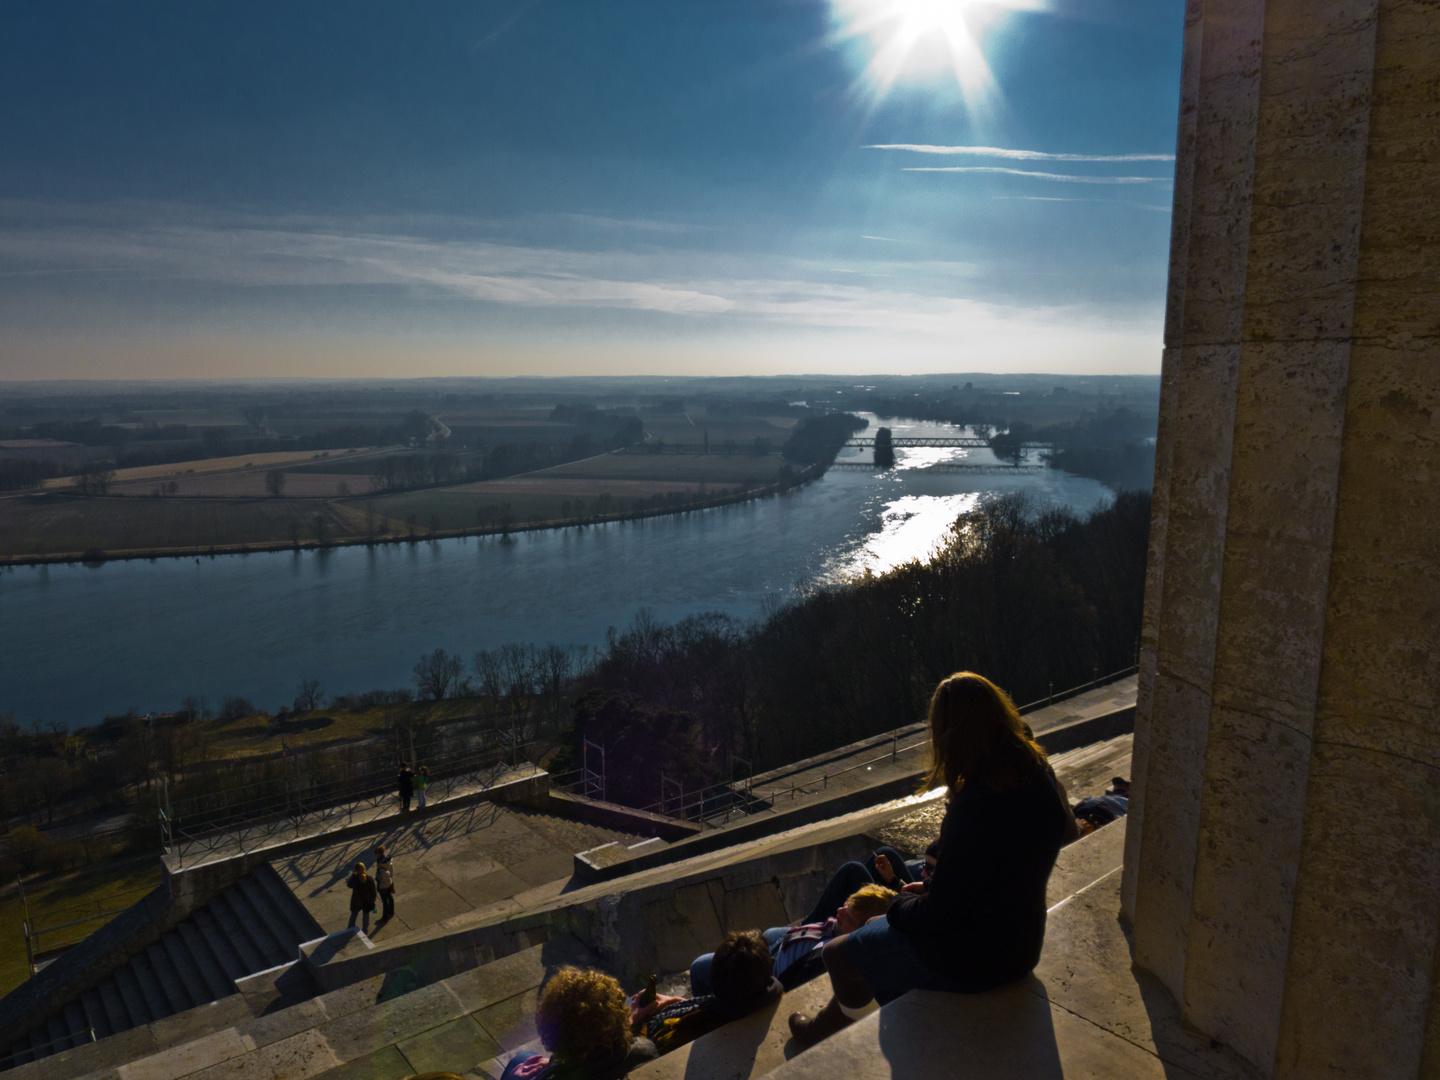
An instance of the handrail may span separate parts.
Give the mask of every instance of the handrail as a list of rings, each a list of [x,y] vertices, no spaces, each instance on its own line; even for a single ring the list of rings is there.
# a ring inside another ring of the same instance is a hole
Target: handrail
[[[720,810],[704,813],[704,803],[708,800],[706,793],[728,789],[738,797],[742,794],[734,790],[732,781],[718,783],[684,795],[674,813],[666,809],[675,799],[664,799],[644,807],[643,811],[689,820],[688,811],[698,807],[702,811],[698,818],[702,823],[711,817],[719,817]],[[895,762],[900,754],[928,745],[928,739],[900,747],[899,736],[916,728],[916,722],[882,733],[892,740],[892,751],[833,772],[823,773],[818,779],[821,789],[828,788],[828,780],[889,760]],[[1017,711],[1023,714],[1075,696],[1089,689],[1120,679],[1138,671],[1138,666],[1133,665],[1064,691],[1019,707]],[[798,780],[787,787],[765,790],[765,798],[758,798],[748,789],[744,794],[742,812],[748,813],[750,805],[756,802],[772,803],[788,793],[793,801],[799,791],[818,782],[813,776],[806,780]],[[724,808],[727,822],[735,807],[733,803]]]
[[[69,1044],[64,1049],[71,1049],[88,1041],[92,1043],[97,1041],[93,1026],[89,1026],[85,1032],[89,1039],[83,1039],[76,1035],[68,1035],[37,1045],[32,1045],[24,1049],[16,1051],[0,1056],[0,1060],[9,1059],[12,1068],[24,1062],[15,1060],[28,1054],[32,1060],[40,1060],[35,1055],[35,1050],[42,1050],[63,1043]]]
[[[295,798],[284,813],[272,813],[236,821],[230,828],[216,828],[209,822],[191,830],[171,820],[172,848],[182,868],[186,858],[203,857],[222,848],[237,847],[242,854],[293,830],[294,837],[299,838],[303,832],[310,837],[322,836],[340,826],[354,821],[356,812],[376,808],[396,798],[394,780],[388,780],[382,784],[370,785],[352,793],[357,796],[347,801],[335,801],[333,791],[321,803]],[[428,792],[437,805],[452,797],[461,785],[478,784],[478,791],[488,791],[512,766],[505,762],[503,751],[492,749],[444,764],[444,775],[432,776]],[[509,748],[518,751],[533,745],[537,739]],[[532,775],[540,770],[532,762],[524,762],[530,766]]]

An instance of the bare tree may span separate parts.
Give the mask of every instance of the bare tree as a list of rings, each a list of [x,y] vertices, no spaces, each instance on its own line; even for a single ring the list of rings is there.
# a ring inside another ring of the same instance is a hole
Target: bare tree
[[[75,481],[75,485],[81,494],[94,495],[106,495],[108,488],[108,484],[114,479],[115,473],[105,462],[93,461],[83,465]]]
[[[320,685],[318,680],[309,679],[301,681],[292,706],[296,712],[311,711],[319,708],[320,694]]]
[[[569,685],[577,665],[575,653],[571,650],[550,642],[538,653],[539,680],[545,694],[550,698],[550,711],[555,730],[559,728],[563,693]]]
[[[286,481],[286,474],[281,470],[276,469],[266,472],[264,481],[267,494],[273,497],[281,497]]]
[[[528,730],[524,722],[527,717],[538,674],[537,652],[532,644],[507,643],[497,650],[503,687],[505,692],[515,735],[522,740],[528,738]]]
[[[412,676],[420,699],[443,700],[458,684],[463,671],[463,661],[459,655],[452,657],[442,649],[436,649],[433,653],[422,657],[413,668]]]
[[[489,699],[492,719],[497,716],[503,691],[503,682],[502,669],[498,653],[487,650],[480,650],[473,656],[473,670],[475,674],[477,688],[481,696]]]

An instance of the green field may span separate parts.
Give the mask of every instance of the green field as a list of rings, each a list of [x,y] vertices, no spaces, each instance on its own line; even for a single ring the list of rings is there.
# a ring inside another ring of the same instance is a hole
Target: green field
[[[162,875],[158,858],[145,861],[128,861],[121,864],[27,881],[25,887],[31,916],[42,927],[87,917],[99,910],[128,906],[160,883]],[[7,993],[24,982],[29,976],[23,928],[26,911],[18,890],[13,883],[0,900],[0,994]],[[98,918],[66,931],[41,937],[42,945],[51,940],[62,940],[69,935],[81,936],[95,931],[108,922],[109,918]]]

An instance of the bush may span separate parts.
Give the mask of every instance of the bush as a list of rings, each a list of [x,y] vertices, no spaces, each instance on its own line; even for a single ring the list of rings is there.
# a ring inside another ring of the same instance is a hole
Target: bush
[[[414,697],[409,689],[401,688],[393,690],[378,689],[358,694],[338,695],[331,699],[331,708],[366,708],[378,705],[409,703]]]

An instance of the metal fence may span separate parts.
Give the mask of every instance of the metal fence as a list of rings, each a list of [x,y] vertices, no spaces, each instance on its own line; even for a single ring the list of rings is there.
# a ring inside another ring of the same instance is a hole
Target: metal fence
[[[170,804],[162,795],[158,816],[164,853],[175,856],[181,866],[222,850],[252,851],[288,839],[319,836],[377,814],[384,805],[398,799],[394,757],[388,756],[368,759],[360,769],[342,766],[326,770],[293,769],[286,774],[284,790],[278,793],[268,784],[259,795],[249,794],[245,788],[218,796]],[[490,789],[499,779],[521,765],[526,754],[546,740],[538,738],[524,739],[512,730],[493,729],[466,737],[464,749],[454,750],[455,739],[441,739],[413,751],[417,760],[425,761],[428,772],[427,799],[437,802]]]
[[[777,801],[788,798],[793,802],[799,795],[827,789],[830,781],[879,764],[896,764],[901,754],[928,747],[928,735],[902,746],[901,741],[924,732],[924,721],[895,728],[884,736],[892,743],[889,751],[834,771],[805,777],[785,787],[765,788],[763,796],[754,795],[753,781],[747,781],[743,790],[737,788],[734,781],[720,782],[688,793],[662,774],[662,799],[641,809],[664,816],[706,824],[728,824],[733,816],[743,816],[772,808]],[[1018,711],[1023,715],[1136,673],[1139,667],[1133,666],[1096,678],[1088,682],[1019,707]]]
[[[32,912],[23,880],[16,878],[24,914],[22,928],[29,972],[32,976],[46,960],[70,948],[103,924],[129,908],[139,899],[150,892],[153,886],[118,891],[92,901],[50,908],[42,912]]]

